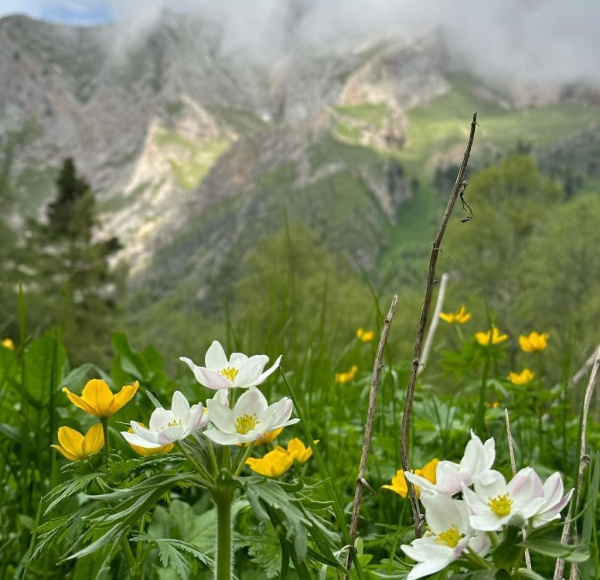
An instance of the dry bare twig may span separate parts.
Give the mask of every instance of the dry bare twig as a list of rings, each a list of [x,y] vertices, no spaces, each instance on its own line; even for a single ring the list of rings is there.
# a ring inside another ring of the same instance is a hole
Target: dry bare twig
[[[394,294],[389,311],[384,321],[374,363],[371,381],[367,419],[366,422],[364,439],[358,473],[353,506],[350,529],[350,537],[353,545],[357,536],[360,508],[362,497],[363,488],[366,488],[369,492],[374,493],[366,481],[365,478],[375,415],[376,401],[380,380],[381,372],[383,368],[383,355],[391,324],[396,308],[398,297]],[[350,552],[347,553],[345,563],[346,569],[350,571],[351,563]]]
[[[573,538],[573,525],[572,516],[576,511],[583,483],[583,476],[586,468],[590,462],[590,458],[586,453],[587,421],[596,379],[600,368],[600,346],[595,353],[589,380],[585,390],[582,411],[581,437],[579,445],[579,464],[577,484],[570,503],[568,512],[563,529],[561,537],[561,543],[569,543]],[[565,563],[563,559],[558,559],[556,563],[553,580],[562,580]],[[570,578],[577,578],[577,564],[572,564],[570,572]]]
[[[463,195],[467,185],[464,179],[469,159],[477,125],[477,113],[475,112],[472,119],[470,133],[466,148],[456,181],[451,194],[434,241],[430,258],[425,294],[420,317],[406,393],[405,403],[400,435],[401,439],[401,462],[403,471],[410,471],[410,466],[408,456],[408,446],[410,430],[410,424],[416,380],[421,360],[420,360],[424,334],[429,312],[435,281],[435,270],[442,240],[451,214],[458,197]],[[407,481],[416,534],[417,538],[421,536],[422,519],[414,487],[411,483]]]
[[[439,322],[439,316],[442,309],[449,277],[447,273],[444,273],[441,278],[440,282],[436,304],[433,315],[424,344],[421,359],[421,364],[418,368],[417,375],[421,373],[424,369],[428,359]]]

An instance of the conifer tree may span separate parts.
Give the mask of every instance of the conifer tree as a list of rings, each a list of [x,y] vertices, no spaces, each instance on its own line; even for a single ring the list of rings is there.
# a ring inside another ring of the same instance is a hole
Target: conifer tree
[[[65,344],[71,360],[76,363],[85,362],[101,363],[110,347],[110,340],[117,313],[117,292],[120,281],[116,273],[110,268],[109,259],[120,247],[119,239],[113,238],[102,241],[96,239],[98,228],[95,196],[87,181],[78,174],[72,159],[65,159],[56,181],[57,195],[47,207],[47,222],[32,224],[32,244],[37,250],[36,262],[32,270],[33,274],[29,285],[40,327],[58,324],[63,328]]]

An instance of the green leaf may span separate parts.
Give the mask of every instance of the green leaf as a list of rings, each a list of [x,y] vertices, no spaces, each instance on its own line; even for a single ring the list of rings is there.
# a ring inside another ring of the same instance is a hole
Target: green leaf
[[[539,539],[531,540],[527,539],[518,545],[528,548],[532,552],[556,558],[561,558],[569,562],[585,562],[589,557],[589,552],[580,546],[571,546],[563,544],[559,541]]]

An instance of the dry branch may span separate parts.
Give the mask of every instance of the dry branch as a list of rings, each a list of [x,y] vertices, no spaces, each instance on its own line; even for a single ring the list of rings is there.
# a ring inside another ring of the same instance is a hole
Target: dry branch
[[[475,112],[472,119],[470,134],[458,175],[432,247],[424,299],[419,322],[409,377],[406,392],[405,404],[401,429],[401,462],[403,471],[410,471],[410,466],[408,456],[408,448],[410,429],[410,422],[417,374],[421,361],[421,353],[424,334],[429,312],[435,281],[435,270],[442,240],[451,214],[458,197],[464,195],[467,184],[464,180],[477,125],[477,113]],[[412,484],[407,481],[416,534],[417,537],[421,537],[421,530],[422,520],[417,498]]]
[[[353,546],[357,536],[360,508],[362,497],[363,487],[372,492],[365,479],[366,471],[375,415],[376,403],[377,395],[380,382],[380,377],[383,366],[382,360],[391,324],[395,312],[398,296],[394,295],[389,311],[384,321],[377,350],[372,373],[370,390],[368,411],[365,429],[365,433],[356,486],[350,528],[350,537]],[[346,557],[345,566],[349,571],[351,566],[350,552]]]

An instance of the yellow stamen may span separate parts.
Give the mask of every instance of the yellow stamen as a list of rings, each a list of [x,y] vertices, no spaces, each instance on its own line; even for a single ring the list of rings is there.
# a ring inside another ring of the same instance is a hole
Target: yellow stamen
[[[513,503],[508,494],[505,494],[489,500],[488,505],[495,514],[502,517],[509,515],[511,513],[512,503]]]
[[[220,370],[219,373],[233,382],[237,376],[239,372],[239,369],[232,367],[228,367]]]
[[[256,415],[244,415],[235,420],[235,426],[237,433],[242,434],[246,434],[255,427],[258,421]]]
[[[461,534],[456,525],[453,525],[445,531],[437,535],[436,543],[444,545],[453,548],[457,545],[461,538]]]

